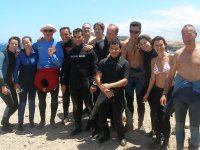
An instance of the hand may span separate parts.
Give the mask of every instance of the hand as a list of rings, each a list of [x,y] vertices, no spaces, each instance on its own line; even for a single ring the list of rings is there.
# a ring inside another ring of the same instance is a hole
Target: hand
[[[64,94],[66,90],[66,85],[61,85],[61,90],[63,95]]]
[[[90,92],[93,93],[97,91],[97,87],[93,85],[90,87]]]
[[[114,93],[110,90],[108,89],[104,91],[104,93],[108,99],[112,98],[114,95]]]
[[[18,89],[20,89],[20,85],[19,84],[15,84],[14,86],[15,90]]]
[[[167,104],[167,99],[166,95],[162,95],[162,97],[160,99],[160,103],[163,107],[164,106]]]
[[[93,46],[91,45],[87,45],[89,44],[85,45],[83,49],[85,50],[83,51],[90,52],[93,48]]]
[[[52,57],[56,50],[56,48],[55,47],[52,47],[48,48],[48,54],[51,58]]]
[[[101,85],[103,86],[103,87],[107,89],[108,89],[112,88],[109,86],[111,85],[106,83]]]
[[[146,93],[143,98],[143,101],[145,102],[149,101],[148,100],[149,95]]]
[[[6,86],[2,86],[2,93],[6,95],[8,94],[8,88]]]

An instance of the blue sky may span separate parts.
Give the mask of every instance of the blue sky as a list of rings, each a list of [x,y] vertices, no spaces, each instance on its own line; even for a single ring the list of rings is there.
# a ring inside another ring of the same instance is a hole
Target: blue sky
[[[31,36],[35,40],[42,35],[39,30],[44,24],[51,23],[58,29],[63,26],[68,26],[72,29],[79,27],[85,22],[89,22],[92,24],[99,21],[103,22],[107,25],[110,23],[114,23],[119,26],[120,31],[118,35],[129,35],[128,30],[130,22],[136,20],[142,23],[142,32],[151,35],[152,37],[158,35],[164,36],[168,40],[181,40],[180,30],[184,24],[189,23],[193,24],[197,27],[198,33],[200,30],[200,2],[197,0],[78,0],[34,0],[30,1],[26,0],[2,0],[0,3],[0,42],[7,42],[8,38],[13,35],[16,35],[21,37],[27,35]],[[57,31],[55,38],[59,40],[59,35]]]

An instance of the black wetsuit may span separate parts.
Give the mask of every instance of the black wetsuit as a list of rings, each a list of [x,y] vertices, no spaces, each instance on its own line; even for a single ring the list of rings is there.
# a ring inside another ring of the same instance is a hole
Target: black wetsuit
[[[8,50],[7,49],[7,53],[9,61],[7,62],[9,62],[6,75],[6,79],[5,80],[7,84],[9,87],[13,100],[14,105],[13,109],[10,113],[9,116],[10,116],[17,110],[18,106],[18,100],[16,91],[14,87],[13,74],[15,67],[16,61],[15,63],[16,59],[15,53],[12,52]]]
[[[83,99],[85,104],[89,111],[91,111],[93,106],[91,96],[89,89],[94,80],[94,77],[96,73],[96,67],[97,57],[94,51],[87,52],[83,50],[83,44],[82,44],[78,46],[76,45],[69,53],[69,54],[66,59],[65,63],[64,78],[64,82],[67,86],[68,83],[70,87],[70,92],[73,104],[73,114],[75,122],[75,128],[80,130],[81,126],[81,120],[83,105]]]
[[[153,49],[149,52],[143,51],[144,61],[143,60],[144,64],[143,62],[145,73],[145,92],[147,91],[149,83],[151,76],[151,60],[157,56],[157,54],[155,50]],[[150,114],[151,120],[152,130],[154,130],[154,126],[153,121],[154,123],[153,115],[156,113],[152,111],[152,109],[154,101],[153,91],[151,91],[149,95],[148,104],[149,102],[150,110]]]
[[[68,54],[69,56],[69,51],[74,47],[74,43],[72,39],[71,39],[66,42],[62,42],[63,51],[64,57],[64,59],[61,71],[61,84],[65,81],[63,81],[64,79],[64,69],[65,65],[64,67],[67,57]],[[68,117],[68,112],[70,101],[70,94],[69,90],[66,90],[63,94],[63,111],[64,115],[63,118],[64,116],[63,120],[64,119]],[[67,86],[66,89],[69,89],[69,85],[69,84],[65,86]]]
[[[120,87],[122,88],[116,88],[112,89],[114,93],[114,97],[110,98],[112,99],[106,99],[108,98],[99,96],[98,98],[104,98],[107,100],[100,100],[103,102],[99,105],[98,112],[98,120],[99,126],[101,133],[105,136],[110,136],[107,122],[107,118],[111,115],[112,121],[120,139],[124,137],[124,133],[125,133],[124,127],[122,123],[122,115],[124,108],[125,99],[124,92],[125,87]],[[128,79],[129,73],[129,64],[123,57],[119,56],[116,58],[111,58],[113,57],[106,58],[100,61],[98,69],[98,71],[102,73],[102,83],[111,83],[116,82],[125,78]]]

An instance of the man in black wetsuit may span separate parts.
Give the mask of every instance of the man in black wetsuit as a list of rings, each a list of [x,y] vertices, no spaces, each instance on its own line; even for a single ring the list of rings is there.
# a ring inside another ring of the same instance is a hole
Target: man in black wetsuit
[[[60,36],[62,40],[63,41],[60,41],[62,45],[63,49],[64,59],[64,61],[62,65],[61,74],[61,85],[62,85],[64,78],[64,67],[67,56],[72,48],[73,48],[74,44],[71,36],[70,28],[68,27],[63,27],[61,28],[60,29]],[[68,112],[70,101],[70,95],[69,90],[64,90],[66,91],[61,93],[63,93],[63,117],[62,122],[64,125],[69,121],[68,116]],[[69,85],[65,85],[68,86],[65,88],[69,89]]]
[[[125,86],[128,82],[129,70],[129,66],[128,61],[125,60],[121,55],[120,43],[119,40],[115,40],[110,43],[109,50],[109,57],[101,60],[98,66],[98,70],[96,76],[96,82],[101,91],[97,101],[101,98],[102,103],[99,104],[98,111],[98,120],[100,131],[102,135],[99,139],[99,142],[102,143],[106,141],[110,138],[110,135],[108,126],[107,122],[107,118],[108,118],[110,114],[113,121],[113,123],[114,127],[118,134],[118,137],[122,146],[126,146],[126,141],[124,136],[125,130],[125,129],[122,122],[122,115],[124,108],[125,103],[125,99],[124,92]]]
[[[81,132],[81,119],[83,108],[83,99],[85,104],[89,111],[90,112],[91,111],[93,106],[90,91],[91,86],[94,80],[94,77],[96,73],[96,67],[97,57],[94,51],[90,51],[88,52],[83,49],[84,48],[83,39],[83,34],[81,29],[79,28],[78,28],[73,31],[73,34],[75,47],[73,47],[66,59],[65,64],[64,76],[64,80],[62,88],[64,88],[63,91],[64,93],[66,89],[71,91],[70,92],[73,104],[73,115],[75,122],[75,128],[71,133],[70,135],[73,136]],[[63,85],[68,85],[69,83],[69,89],[65,88],[67,87]]]

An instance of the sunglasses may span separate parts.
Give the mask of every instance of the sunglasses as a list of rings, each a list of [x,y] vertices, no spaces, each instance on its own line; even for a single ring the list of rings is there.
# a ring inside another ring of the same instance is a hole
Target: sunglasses
[[[45,29],[44,32],[49,32],[50,33],[54,31],[51,29],[49,30]]]
[[[129,30],[130,34],[131,33],[137,34],[141,32],[139,31],[137,31]]]

